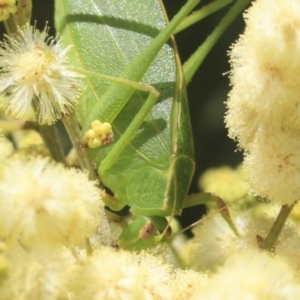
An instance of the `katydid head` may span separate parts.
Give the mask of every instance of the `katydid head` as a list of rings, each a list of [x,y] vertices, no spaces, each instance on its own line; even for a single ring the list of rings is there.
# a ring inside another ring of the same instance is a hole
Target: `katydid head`
[[[139,250],[155,246],[159,242],[165,238],[171,235],[171,228],[168,223],[166,219],[162,217],[150,217],[142,216],[135,219],[123,232],[119,238],[119,243],[122,248],[130,250]]]
[[[177,232],[171,236],[171,229],[170,224],[172,216],[169,221],[165,217],[151,216],[153,217],[140,216],[133,220],[131,224],[126,227],[122,233],[119,238],[119,247],[129,250],[140,250],[152,247],[163,241],[171,242],[176,236],[180,235],[187,230],[192,228],[205,220],[202,218],[196,222],[185,228]],[[229,210],[225,202],[219,197],[213,194],[206,194],[198,194],[198,198],[202,200],[203,195],[207,198],[210,195],[209,202],[215,202],[217,206],[217,210],[209,215],[208,218],[216,214],[220,214],[225,221],[236,236],[239,236],[239,232],[231,218]],[[241,199],[239,199],[230,204],[233,204]],[[194,195],[192,200],[195,201],[195,195]]]

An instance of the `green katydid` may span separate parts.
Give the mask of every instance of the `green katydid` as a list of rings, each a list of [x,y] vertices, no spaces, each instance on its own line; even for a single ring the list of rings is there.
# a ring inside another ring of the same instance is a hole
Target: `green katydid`
[[[189,0],[167,26],[162,4],[156,1],[124,0],[113,1],[109,0],[56,0],[56,26],[66,42],[73,43],[72,59],[80,63],[80,68],[85,70],[87,88],[82,97],[78,112],[83,132],[88,129],[92,121],[97,119],[112,123],[116,141],[111,145],[90,151],[91,158],[97,163],[99,176],[104,185],[114,192],[115,199],[106,203],[112,210],[120,210],[126,205],[130,205],[132,214],[137,217],[121,236],[121,246],[128,248],[147,248],[163,238],[163,233],[167,232],[168,224],[165,217],[180,214],[184,207],[202,203],[204,199],[211,198],[207,194],[193,199],[187,204],[185,200],[194,170],[193,143],[183,75],[174,43],[171,36],[179,23],[201,0]],[[119,50],[129,45],[132,50],[127,52],[127,58]],[[142,9],[146,11],[143,15],[135,13]],[[105,62],[101,52],[106,50]]]

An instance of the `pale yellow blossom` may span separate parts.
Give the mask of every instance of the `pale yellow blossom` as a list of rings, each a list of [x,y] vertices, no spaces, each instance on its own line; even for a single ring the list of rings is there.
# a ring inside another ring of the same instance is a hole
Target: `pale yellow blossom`
[[[86,174],[74,169],[65,169],[62,165],[49,161],[49,159],[40,157],[32,158],[23,156],[4,161],[1,166],[2,174],[0,184],[0,236],[8,242],[20,241],[24,245],[29,246],[37,244],[49,243],[54,244],[73,244],[82,243],[84,239],[92,234],[99,222],[99,210],[102,203],[99,196],[99,192],[94,182],[89,181]]]
[[[242,253],[235,253],[226,261],[224,266],[219,269],[217,274],[211,277],[205,286],[199,290],[198,294],[191,298],[191,300],[201,299],[210,300],[220,299],[224,300],[241,299],[261,300],[261,299],[284,300],[291,300],[298,299],[300,290],[300,286],[296,280],[294,272],[281,258],[271,254],[271,252],[255,250],[252,249]]]
[[[191,270],[182,270],[178,269],[174,271],[173,288],[173,295],[172,300],[187,300],[197,296],[200,298],[201,292],[201,288],[206,285],[209,281],[209,279],[207,275],[203,273],[198,272]]]
[[[290,131],[300,134],[300,102],[299,98],[300,88],[300,25],[298,12],[300,8],[300,2],[296,0],[280,0],[276,1],[260,0],[254,2],[245,15],[246,27],[245,32],[232,48],[231,55],[232,73],[231,77],[232,87],[227,104],[228,110],[226,117],[226,121],[230,137],[237,139],[241,148],[249,150],[257,133],[261,134],[270,135],[278,131]]]
[[[156,258],[146,253],[136,254],[129,252],[107,248],[101,248],[86,259],[81,268],[78,269],[78,273],[73,279],[71,285],[71,289],[74,293],[74,299],[104,300],[117,299],[127,300],[154,299],[170,299],[172,292],[171,288],[172,284],[171,279],[170,266],[162,264],[159,258]]]
[[[235,169],[228,166],[222,166],[218,168],[211,168],[205,171],[201,176],[199,180],[199,185],[204,192],[214,193],[220,197],[226,202],[231,202],[239,199],[246,196],[248,192],[249,188],[243,168],[240,166]]]
[[[247,240],[247,241],[242,240],[243,236],[250,230],[249,225],[249,219],[244,214],[238,215],[231,213],[231,217],[239,233],[242,237],[238,236],[234,233],[220,214],[215,214],[202,220],[202,222],[192,229],[194,236],[189,245],[187,245],[189,252],[184,254],[190,259],[187,259],[190,267],[195,270],[202,272],[210,272],[215,271],[218,266],[224,263],[230,254],[241,250],[242,249],[256,246],[255,235],[251,241]]]
[[[52,124],[64,114],[70,113],[74,111],[80,95],[81,84],[79,80],[80,75],[72,71],[68,63],[67,53],[71,47],[63,48],[61,41],[57,38],[48,37],[48,32],[49,28],[45,27],[43,31],[39,31],[35,27],[27,25],[20,28],[16,34],[11,35],[7,35],[5,41],[1,42],[0,55],[0,65],[1,69],[0,78],[0,92],[4,95],[1,99],[1,105],[4,109],[6,113],[10,113],[17,118],[26,119],[31,109],[31,103],[36,108],[38,120],[41,124]]]
[[[74,269],[74,264],[69,258],[64,255],[62,250],[58,248],[38,249],[25,250],[24,248],[15,246],[9,251],[7,259],[9,271],[6,279],[0,287],[0,299],[27,300],[48,300],[67,299],[68,292],[67,287],[68,280]]]
[[[233,47],[230,54],[232,67],[231,79],[232,87],[227,104],[228,110],[225,120],[228,128],[230,137],[236,139],[241,149],[245,151],[245,164],[253,194],[281,204],[292,204],[300,199],[299,179],[300,169],[299,161],[300,111],[300,23],[299,18],[300,2],[296,0],[280,0],[276,1],[262,0],[253,1],[251,6],[245,15],[246,27],[245,32]]]
[[[215,272],[220,265],[224,264],[231,254],[244,252],[250,249],[258,249],[257,235],[262,239],[266,238],[274,221],[274,218],[249,213],[241,212],[237,213],[231,212],[232,219],[238,231],[239,235],[234,234],[220,214],[215,214],[203,220],[203,222],[196,226],[193,230],[194,237],[188,246],[189,253],[184,254],[189,257],[189,265],[192,269],[203,272]],[[284,227],[277,241],[274,246],[274,252],[284,260],[295,272],[299,277],[300,263],[300,256],[297,245],[300,243],[300,236],[296,228],[288,222]],[[278,211],[273,214],[278,214]]]
[[[247,172],[252,189],[252,193],[281,205],[287,204],[290,205],[296,201],[300,200],[300,139],[298,135],[290,135],[284,132],[283,133],[260,137],[261,140],[253,145],[251,152],[245,155],[244,165]]]

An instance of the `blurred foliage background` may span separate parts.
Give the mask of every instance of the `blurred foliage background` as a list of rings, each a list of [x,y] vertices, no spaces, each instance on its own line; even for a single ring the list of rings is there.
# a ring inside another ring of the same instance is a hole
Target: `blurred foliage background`
[[[231,44],[234,42],[243,31],[244,27],[244,22],[242,16],[239,16],[230,26],[217,43],[207,57],[190,84],[188,90],[189,101],[194,138],[195,150],[196,170],[192,184],[190,189],[190,193],[195,193],[199,191],[198,184],[198,180],[201,173],[208,168],[213,167],[217,167],[226,164],[234,167],[242,161],[242,154],[238,151],[235,143],[227,137],[227,131],[224,125],[225,103],[230,88],[228,74],[222,75],[230,70],[227,53]],[[201,44],[227,12],[230,6],[229,5],[198,23],[176,35],[176,40],[182,62],[184,62],[197,48]],[[40,29],[44,28],[46,21],[50,27],[50,35],[55,35],[54,22],[54,0],[33,0],[33,13],[32,20],[37,22],[36,27]],[[175,15],[187,0],[163,0],[170,19]],[[183,215],[183,226],[196,220],[203,211],[192,208],[186,210]],[[211,2],[211,0],[202,0],[198,6],[199,8]],[[2,25],[1,33],[5,32]]]

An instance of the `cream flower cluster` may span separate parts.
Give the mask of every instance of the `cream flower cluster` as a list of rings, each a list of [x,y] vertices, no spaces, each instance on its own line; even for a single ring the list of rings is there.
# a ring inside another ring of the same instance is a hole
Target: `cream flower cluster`
[[[102,205],[99,195],[99,191],[93,182],[88,180],[87,175],[77,170],[64,168],[61,164],[54,163],[47,158],[15,155],[0,162],[1,171],[0,181],[0,299],[27,300],[90,299],[185,299],[194,294],[207,280],[207,275],[189,270],[183,271],[177,271],[157,257],[144,252],[137,254],[110,247],[103,247],[95,245],[91,254],[84,249],[85,239],[92,236],[99,223],[99,209]]]
[[[91,299],[192,299],[272,299],[277,295],[277,299],[296,299],[300,292],[299,277],[299,253],[298,248],[300,237],[294,228],[286,225],[276,248],[276,255],[258,250],[254,232],[263,237],[269,229],[273,220],[264,218],[258,219],[241,216],[233,218],[239,230],[240,236],[234,235],[220,215],[216,214],[194,230],[195,237],[189,254],[193,268],[198,270],[178,270],[165,262],[166,254],[162,251],[155,252],[145,251],[137,253],[96,245],[89,252],[84,247],[84,240],[92,235],[99,221],[98,211],[101,205],[98,190],[94,183],[88,180],[86,174],[72,169],[66,169],[62,165],[52,162],[47,158],[16,155],[1,161],[0,188],[0,299],[24,300]],[[216,268],[216,273],[203,274]],[[247,269],[247,277],[243,275]],[[229,284],[236,281],[237,285]]]
[[[235,201],[247,195],[249,188],[246,180],[245,175],[244,169],[239,165],[235,170],[228,166],[222,166],[218,168],[211,168],[205,171],[201,176],[199,180],[199,186],[202,191],[215,194],[222,198],[226,203]]]
[[[231,79],[232,87],[227,104],[228,110],[225,120],[228,128],[230,137],[237,140],[240,147],[246,152],[245,165],[254,194],[258,195],[281,204],[291,204],[300,199],[300,82],[300,23],[299,18],[300,4],[299,0],[281,0],[275,1],[259,0],[254,2],[252,6],[245,15],[246,25],[245,32],[233,47],[230,55],[232,68]]]
[[[16,34],[7,36],[5,40],[0,43],[0,92],[2,95],[0,104],[8,114],[9,113],[18,118],[26,119],[31,107],[32,102],[36,109],[39,123],[42,124],[52,124],[64,114],[73,112],[80,96],[81,84],[79,80],[80,75],[72,71],[69,66],[67,54],[70,47],[63,48],[60,39],[48,37],[48,26],[42,31],[37,30],[34,26],[27,25],[19,29]]]
[[[275,253],[269,252],[264,250],[258,249],[257,237],[264,237],[271,227],[275,219],[253,213],[253,209],[249,212],[242,212],[239,207],[239,213],[232,213],[232,219],[239,231],[239,235],[235,235],[223,218],[218,214],[212,214],[206,218],[193,229],[194,238],[187,243],[182,251],[185,259],[190,267],[194,270],[207,273],[210,278],[204,286],[199,291],[198,298],[205,299],[293,299],[300,290],[299,280],[300,258],[298,247],[300,240],[299,232],[292,224],[288,223],[284,227],[276,244]],[[238,283],[232,286],[232,282]]]
[[[232,255],[211,279],[203,289],[199,290],[199,294],[192,299],[200,299],[211,300],[220,299],[224,300],[241,299],[265,299],[292,300],[297,298],[300,291],[300,287],[297,281],[293,276],[293,271],[287,266],[283,260],[267,252],[260,252],[252,249],[243,253]]]
[[[58,245],[76,245],[81,243],[86,238],[91,236],[99,223],[99,212],[101,204],[99,191],[93,182],[89,181],[86,174],[72,169],[66,169],[61,165],[49,161],[48,159],[39,157],[35,158],[28,158],[24,156],[19,158],[11,158],[1,163],[0,200],[0,235],[3,240],[10,244],[18,241],[27,247],[49,244]]]

